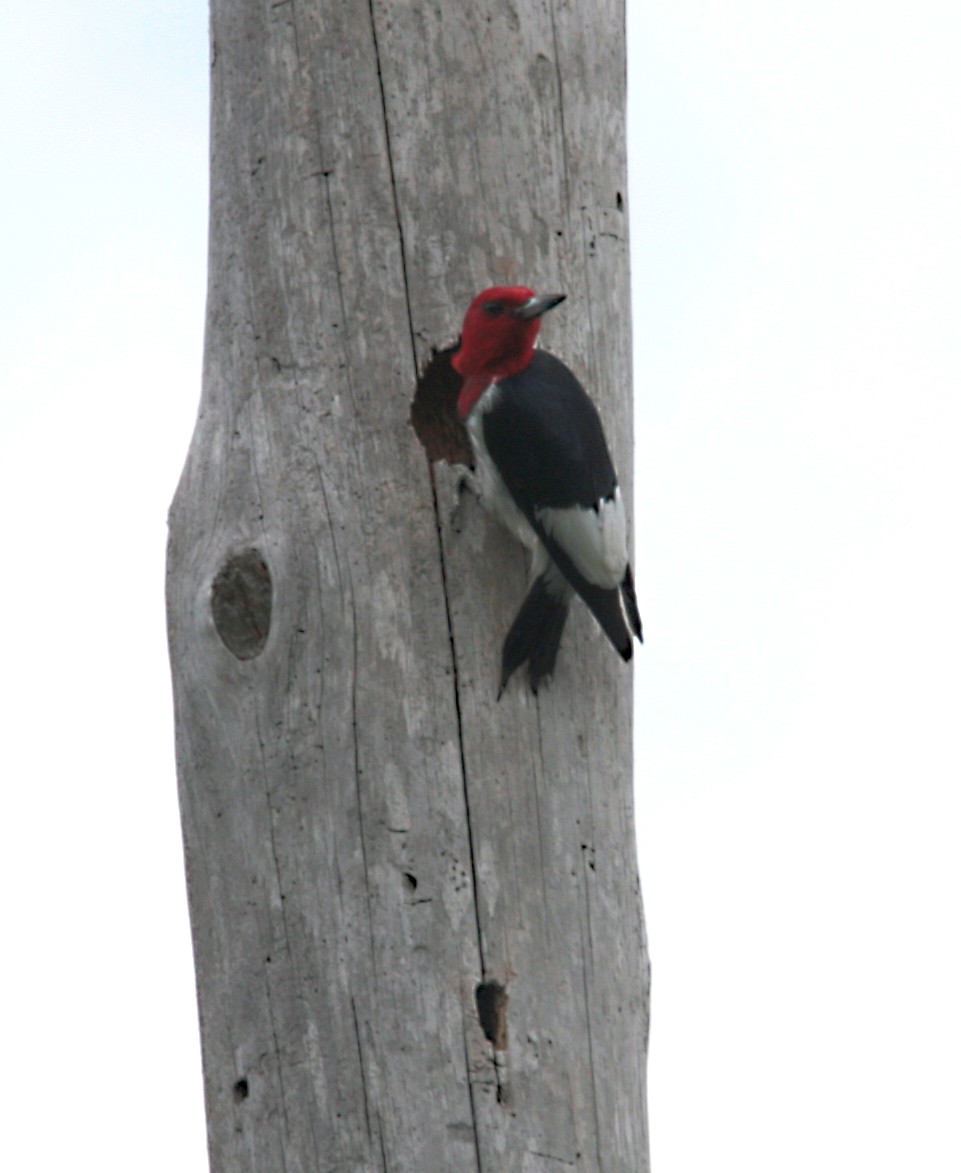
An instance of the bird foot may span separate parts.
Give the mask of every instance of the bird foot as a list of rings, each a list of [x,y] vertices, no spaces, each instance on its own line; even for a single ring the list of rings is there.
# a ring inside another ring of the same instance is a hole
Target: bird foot
[[[458,534],[462,533],[464,527],[465,511],[469,506],[468,502],[472,500],[480,502],[480,493],[477,480],[473,472],[465,472],[459,478],[456,487],[456,503],[450,515],[450,524],[453,531]]]

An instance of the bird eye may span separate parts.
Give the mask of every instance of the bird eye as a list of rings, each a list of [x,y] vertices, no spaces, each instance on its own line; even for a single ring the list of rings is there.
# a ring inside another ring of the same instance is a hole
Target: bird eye
[[[484,311],[491,316],[499,316],[503,311],[504,307],[502,303],[495,301],[484,303]]]

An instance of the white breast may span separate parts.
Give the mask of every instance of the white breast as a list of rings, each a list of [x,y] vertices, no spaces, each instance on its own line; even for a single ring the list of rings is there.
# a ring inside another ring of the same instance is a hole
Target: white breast
[[[482,394],[466,420],[466,426],[475,457],[477,487],[484,507],[496,515],[499,521],[520,541],[531,550],[535,550],[540,543],[534,531],[514,502],[488,452],[483,433],[483,418],[495,404],[501,392],[498,384],[492,383]]]

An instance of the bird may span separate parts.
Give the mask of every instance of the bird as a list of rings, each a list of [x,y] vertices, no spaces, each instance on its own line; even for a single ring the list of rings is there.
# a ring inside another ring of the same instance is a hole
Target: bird
[[[527,663],[529,687],[534,694],[553,672],[571,600],[576,593],[582,599],[617,652],[627,662],[633,655],[633,638],[643,639],[627,546],[627,526],[623,500],[598,411],[574,373],[556,356],[536,346],[543,315],[567,299],[564,293],[539,294],[524,286],[493,286],[474,296],[465,314],[459,346],[450,361],[462,379],[455,410],[468,435],[474,462],[473,482],[482,503],[532,554],[528,593],[503,642],[498,700],[514,672]]]

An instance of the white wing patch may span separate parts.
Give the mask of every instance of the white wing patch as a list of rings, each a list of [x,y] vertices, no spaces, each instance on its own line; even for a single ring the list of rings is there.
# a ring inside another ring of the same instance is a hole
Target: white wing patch
[[[596,507],[544,507],[535,511],[536,518],[546,531],[565,551],[577,569],[589,583],[607,589],[619,588],[627,568],[626,518],[620,488],[615,488],[613,495],[597,503]],[[466,420],[466,426],[475,456],[476,479],[482,502],[514,536],[533,552],[532,580],[553,565],[536,534],[512,498],[487,450],[483,428],[483,417],[496,403],[501,393],[499,385],[493,382],[480,397]],[[555,566],[549,584],[554,594],[561,596],[570,589]]]
[[[626,519],[620,491],[617,487],[612,497],[602,500],[594,507],[543,508],[536,511],[537,519],[546,531],[562,548],[586,580],[594,585],[607,589],[618,587],[623,580],[627,565]]]

